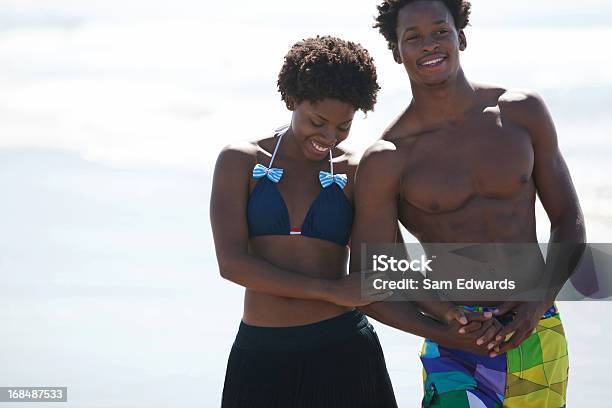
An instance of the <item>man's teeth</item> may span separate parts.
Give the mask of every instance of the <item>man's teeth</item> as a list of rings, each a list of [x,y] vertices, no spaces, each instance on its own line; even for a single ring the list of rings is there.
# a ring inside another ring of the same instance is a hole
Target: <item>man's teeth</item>
[[[439,58],[422,63],[421,65],[433,65],[437,64],[441,62],[446,58],[442,57],[440,58]]]
[[[313,141],[312,140],[312,144],[315,149],[316,150],[320,152],[325,152],[329,150],[329,148],[323,146]]]

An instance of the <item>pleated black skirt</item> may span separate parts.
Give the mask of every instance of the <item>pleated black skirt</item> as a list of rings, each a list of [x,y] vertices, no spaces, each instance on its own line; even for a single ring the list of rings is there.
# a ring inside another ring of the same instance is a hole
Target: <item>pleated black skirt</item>
[[[250,326],[241,322],[240,327],[229,357],[222,399],[222,408],[380,408],[397,407],[391,383],[378,337],[372,326],[361,312],[354,310],[324,321],[302,326],[275,328]]]

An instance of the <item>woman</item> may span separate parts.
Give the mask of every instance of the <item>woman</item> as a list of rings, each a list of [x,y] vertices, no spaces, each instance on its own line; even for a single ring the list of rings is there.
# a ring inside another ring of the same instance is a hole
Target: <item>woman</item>
[[[377,335],[363,314],[353,308],[370,303],[362,300],[360,275],[346,276],[348,244],[353,218],[352,185],[357,159],[338,145],[347,138],[356,110],[371,111],[379,89],[373,60],[361,45],[326,36],[307,39],[296,43],[286,55],[278,79],[278,88],[287,107],[292,113],[290,126],[278,129],[274,136],[252,142],[228,146],[220,153],[215,170],[211,200],[211,221],[221,276],[245,287],[244,314],[229,358],[222,400],[222,407],[395,407],[396,403]],[[389,293],[373,293],[370,301],[381,300]]]

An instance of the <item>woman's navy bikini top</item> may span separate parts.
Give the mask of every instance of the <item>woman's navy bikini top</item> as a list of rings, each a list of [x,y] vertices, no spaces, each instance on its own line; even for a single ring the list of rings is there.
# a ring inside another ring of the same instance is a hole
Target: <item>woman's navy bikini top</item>
[[[333,174],[332,152],[330,148],[330,172],[319,171],[319,179],[323,188],[312,203],[301,226],[291,226],[288,208],[277,186],[283,175],[283,169],[271,167],[284,133],[277,133],[278,140],[268,167],[259,164],[255,165],[252,175],[258,181],[249,198],[247,208],[247,219],[249,230],[249,236],[278,235],[301,235],[326,240],[345,246],[349,240],[353,219],[353,208],[343,191],[347,183],[347,174]]]

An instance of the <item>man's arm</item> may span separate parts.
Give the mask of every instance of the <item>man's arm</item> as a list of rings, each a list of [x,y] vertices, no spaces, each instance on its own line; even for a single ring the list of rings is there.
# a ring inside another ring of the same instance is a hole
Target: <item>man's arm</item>
[[[568,168],[559,149],[556,130],[551,116],[542,98],[535,93],[527,91],[509,93],[508,98],[500,104],[511,119],[526,129],[531,136],[534,155],[533,179],[541,202],[547,213],[551,226],[544,278],[548,290],[542,302],[533,302],[505,303],[499,310],[500,315],[512,309],[517,311],[516,319],[500,333],[502,337],[514,332],[513,337],[499,349],[500,353],[517,346],[533,331],[543,313],[548,309],[576,267],[583,252],[586,238],[584,219],[579,202]]]
[[[355,274],[362,270],[361,259],[364,246],[380,244],[392,244],[396,242],[398,221],[397,203],[401,180],[402,164],[395,151],[395,146],[389,141],[379,141],[364,154],[358,169],[354,186],[355,208],[355,216],[352,234],[352,247],[350,261],[350,273]],[[377,302],[360,308],[364,313],[385,324],[404,331],[428,338],[448,347],[460,348],[481,354],[487,353],[485,348],[476,346],[474,339],[458,335],[460,323],[443,324],[425,316],[416,308],[414,302]]]
[[[355,215],[351,239],[350,273],[359,273],[362,269],[361,263],[364,246],[382,244],[392,244],[396,242],[398,226],[397,199],[401,174],[401,168],[392,165],[394,161],[395,146],[391,142],[379,141],[366,151],[359,165],[355,179],[354,189]],[[430,337],[436,333],[436,329],[443,329],[442,325],[423,316],[411,302],[377,302],[359,309],[376,320],[393,327],[425,337]]]
[[[462,309],[455,307],[450,303],[442,299],[433,289],[431,294],[432,300],[415,300],[415,305],[423,312],[439,321],[446,322],[455,320],[466,326],[460,330],[461,334],[474,332],[482,328],[481,321],[487,320],[492,317],[491,311],[483,314],[477,313],[469,313]],[[409,260],[411,259],[406,247],[399,221],[397,224],[396,237],[395,241],[397,245],[393,254],[396,258]],[[415,273],[416,279],[419,283],[419,287],[423,287],[424,276],[419,273]],[[468,320],[472,320],[471,324]]]

